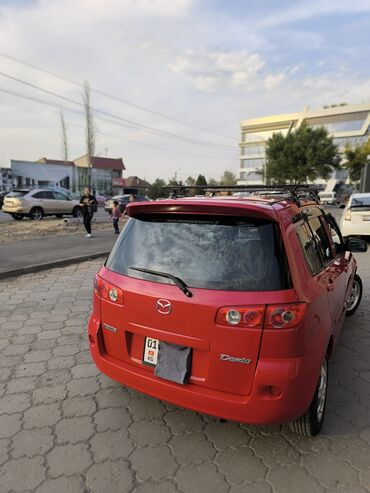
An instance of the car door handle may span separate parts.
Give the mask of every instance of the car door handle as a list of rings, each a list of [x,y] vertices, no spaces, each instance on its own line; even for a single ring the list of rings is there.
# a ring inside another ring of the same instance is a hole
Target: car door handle
[[[332,291],[334,288],[334,280],[330,278],[328,280],[327,291]]]

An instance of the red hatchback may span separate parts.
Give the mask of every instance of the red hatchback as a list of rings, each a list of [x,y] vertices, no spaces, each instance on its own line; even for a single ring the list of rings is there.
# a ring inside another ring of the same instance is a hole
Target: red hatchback
[[[335,219],[314,201],[287,195],[266,195],[243,198],[216,197],[135,203],[127,207],[129,220],[105,264],[95,278],[93,309],[88,328],[92,356],[98,368],[105,374],[123,384],[160,399],[207,414],[251,424],[263,424],[289,422],[295,431],[306,436],[316,435],[322,427],[325,409],[329,360],[338,337],[345,316],[354,313],[361,300],[362,286],[351,251],[366,251],[368,245],[360,239],[344,243]]]

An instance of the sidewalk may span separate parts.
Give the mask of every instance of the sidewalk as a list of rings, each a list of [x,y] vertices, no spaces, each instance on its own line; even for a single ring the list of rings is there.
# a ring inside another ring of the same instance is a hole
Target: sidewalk
[[[68,234],[61,236],[51,236],[33,240],[25,240],[15,243],[0,244],[0,279],[21,274],[43,270],[108,255],[117,238],[110,229],[109,231],[96,231],[91,239],[86,239],[81,233],[75,234]]]

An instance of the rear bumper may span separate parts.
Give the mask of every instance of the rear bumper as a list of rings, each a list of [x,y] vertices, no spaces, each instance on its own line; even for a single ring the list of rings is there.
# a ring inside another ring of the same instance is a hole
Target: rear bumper
[[[251,393],[247,395],[232,394],[192,384],[180,385],[156,377],[151,369],[125,363],[106,354],[99,333],[100,322],[92,315],[89,322],[88,331],[94,342],[90,342],[90,349],[95,364],[102,373],[124,385],[161,400],[202,413],[249,424],[269,424],[286,422],[301,416],[306,410],[310,404],[316,387],[322,358],[322,350],[297,358],[272,359],[260,358],[257,367]],[[272,386],[280,390],[280,395],[274,395],[270,392]]]
[[[28,214],[29,210],[21,206],[3,206],[2,211],[5,213],[14,214],[12,213],[24,214]]]
[[[353,235],[370,235],[370,221],[363,221],[359,223],[353,223],[350,221],[341,220],[341,231],[343,236],[345,237]]]

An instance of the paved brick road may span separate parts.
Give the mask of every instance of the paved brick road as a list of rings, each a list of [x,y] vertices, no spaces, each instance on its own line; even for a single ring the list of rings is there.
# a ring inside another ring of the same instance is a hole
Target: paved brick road
[[[318,438],[310,440],[297,437],[285,427],[260,428],[221,422],[213,418],[175,408],[122,387],[98,373],[90,359],[85,329],[90,307],[92,278],[99,265],[97,261],[0,282],[0,493],[31,491],[39,493],[114,492],[265,493],[370,492],[370,252],[359,257],[361,274],[366,286],[363,302],[357,314],[347,321],[331,367],[328,412],[323,434]]]

